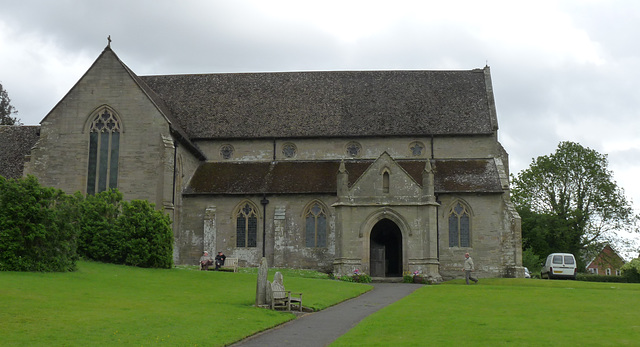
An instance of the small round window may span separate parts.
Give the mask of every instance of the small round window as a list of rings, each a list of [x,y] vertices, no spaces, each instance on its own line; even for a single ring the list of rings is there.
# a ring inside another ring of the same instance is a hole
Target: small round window
[[[411,156],[418,157],[422,156],[424,151],[425,147],[423,143],[418,141],[414,141],[409,145],[410,153],[411,151]]]
[[[296,146],[292,143],[285,143],[282,147],[282,153],[284,157],[288,158],[292,158],[296,156],[297,150]]]
[[[357,142],[349,142],[346,147],[346,154],[351,157],[359,157],[361,154],[361,145]]]
[[[229,159],[233,156],[234,148],[230,144],[226,144],[226,145],[221,146],[220,150],[220,154],[223,159]]]

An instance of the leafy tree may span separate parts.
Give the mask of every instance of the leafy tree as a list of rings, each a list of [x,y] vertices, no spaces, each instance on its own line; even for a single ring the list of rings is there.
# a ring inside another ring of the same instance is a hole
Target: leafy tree
[[[623,277],[625,277],[628,282],[635,283],[640,283],[640,258],[636,258],[625,264],[621,268]]]
[[[3,87],[0,82],[0,125],[22,125],[17,118],[10,115],[17,114],[17,110],[11,105],[11,100],[8,95],[6,91]]]
[[[542,263],[543,259],[542,259],[536,254],[535,254],[531,248],[523,249],[522,260],[523,266],[527,267],[530,271],[532,275],[539,274],[542,267]]]
[[[570,252],[580,256],[591,247],[599,247],[604,242],[621,242],[615,232],[621,230],[636,230],[638,218],[634,213],[630,203],[626,198],[622,189],[617,186],[608,167],[607,156],[573,142],[561,142],[553,154],[539,157],[532,162],[529,168],[522,171],[512,180],[512,198],[522,218],[523,248],[530,248],[541,257],[553,252]]]

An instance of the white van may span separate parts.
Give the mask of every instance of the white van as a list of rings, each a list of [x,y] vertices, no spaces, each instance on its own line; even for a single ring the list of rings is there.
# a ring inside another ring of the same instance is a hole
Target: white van
[[[556,278],[563,278],[576,279],[577,267],[575,258],[573,254],[565,253],[551,253],[547,258],[543,267],[541,271],[541,278],[545,278],[549,279]]]

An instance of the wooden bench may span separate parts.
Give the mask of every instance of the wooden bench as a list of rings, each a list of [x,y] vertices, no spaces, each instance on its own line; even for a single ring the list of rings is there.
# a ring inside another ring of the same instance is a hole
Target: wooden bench
[[[270,305],[270,308],[273,310],[280,308],[286,308],[287,311],[291,311],[292,304],[293,305],[297,306],[298,310],[302,313],[302,293],[294,293],[291,291],[286,290],[282,283],[282,276],[280,273],[276,273],[275,277],[273,282],[267,282],[267,300]]]
[[[223,265],[217,270],[222,271],[227,271],[238,272],[238,265],[239,259],[237,258],[231,258],[227,257],[225,260],[224,265]],[[209,270],[215,270],[215,262],[214,264],[209,266]]]
[[[239,259],[237,258],[226,258],[224,264],[218,269],[222,271],[227,271],[238,272],[238,263]]]

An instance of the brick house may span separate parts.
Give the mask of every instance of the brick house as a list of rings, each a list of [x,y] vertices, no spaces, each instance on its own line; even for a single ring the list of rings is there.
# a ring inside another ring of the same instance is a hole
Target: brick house
[[[621,275],[621,271],[620,268],[625,264],[625,260],[607,243],[596,256],[590,261],[586,267],[587,272],[591,274],[602,275]]]

